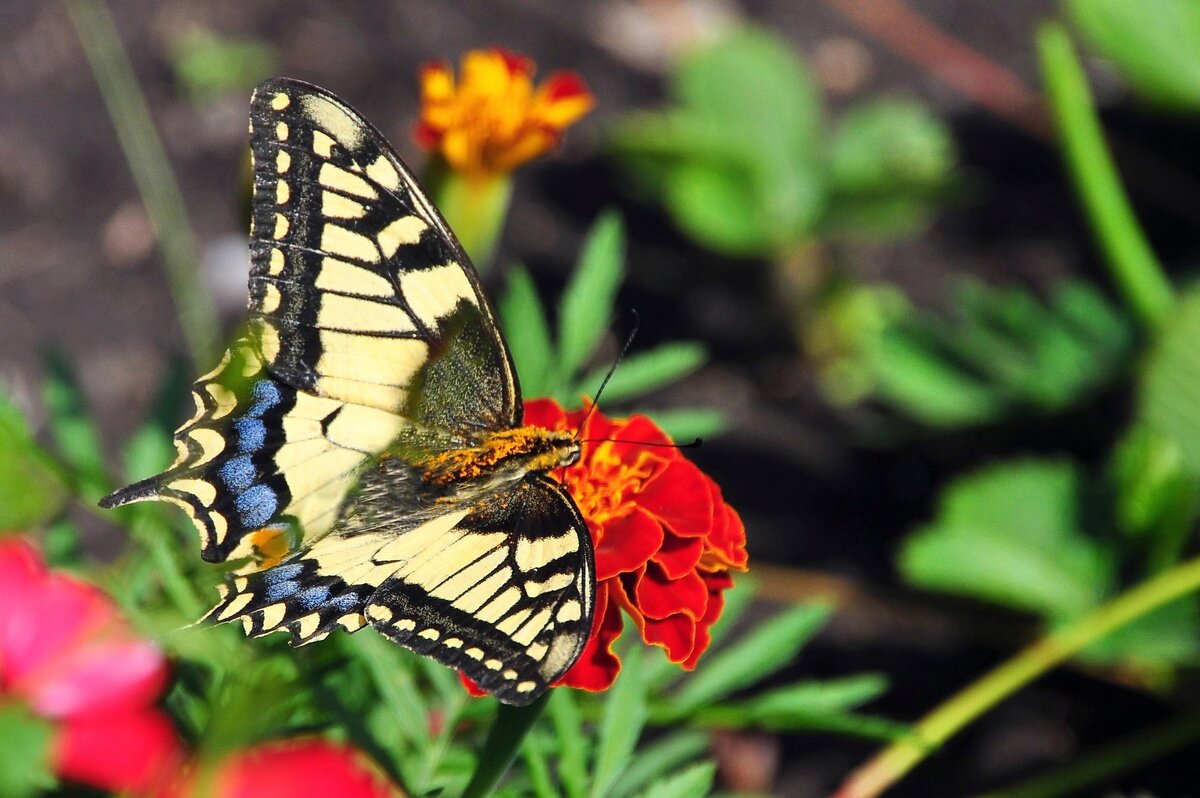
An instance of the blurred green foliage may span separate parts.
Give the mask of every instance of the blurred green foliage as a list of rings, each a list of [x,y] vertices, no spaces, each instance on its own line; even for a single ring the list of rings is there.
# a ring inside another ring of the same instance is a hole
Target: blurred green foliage
[[[805,63],[782,40],[762,30],[747,29],[681,59],[671,76],[672,103],[667,109],[630,115],[613,128],[610,145],[617,159],[642,190],[663,204],[683,231],[702,245],[732,255],[776,258],[817,237],[894,237],[920,228],[954,185],[956,157],[946,125],[919,105],[898,99],[868,102],[849,108],[833,127],[826,126],[821,98]]]
[[[552,334],[548,314],[526,269],[516,264],[510,271],[509,282],[498,303],[498,311],[526,398],[551,397],[568,409],[579,408],[584,397],[594,396],[611,366],[603,363],[588,369],[613,322],[622,315],[616,307],[617,290],[624,276],[625,232],[620,218],[611,212],[601,216],[588,234],[575,269],[558,304],[556,334]],[[628,403],[669,385],[701,368],[709,359],[702,345],[692,342],[674,342],[646,351],[634,351],[624,358],[601,396],[605,408],[629,407]],[[666,412],[634,407],[627,412],[641,412],[651,417],[674,438],[683,440],[717,434],[726,426],[721,413],[705,408],[676,408]]]
[[[1200,111],[1200,4],[1192,0],[1142,0],[1136,3],[1125,0],[1066,0],[1063,4],[1066,14],[1090,47],[1110,61],[1141,97],[1156,105],[1175,111]]]
[[[226,37],[204,28],[193,28],[178,38],[171,48],[169,58],[176,82],[182,93],[193,102],[199,102],[230,92],[244,93],[278,71],[279,57],[274,47],[267,42],[256,39]]]

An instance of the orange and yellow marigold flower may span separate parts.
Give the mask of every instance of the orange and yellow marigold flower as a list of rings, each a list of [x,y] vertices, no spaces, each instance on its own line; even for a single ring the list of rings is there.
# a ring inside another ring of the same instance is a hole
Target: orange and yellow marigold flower
[[[595,100],[579,75],[565,70],[553,73],[538,85],[534,84],[535,66],[531,59],[498,47],[469,51],[462,60],[457,81],[450,65],[444,61],[427,64],[421,71],[421,116],[416,128],[416,138],[423,147],[440,154],[453,169],[475,179],[509,173],[523,163],[553,149],[564,130],[592,109]]]

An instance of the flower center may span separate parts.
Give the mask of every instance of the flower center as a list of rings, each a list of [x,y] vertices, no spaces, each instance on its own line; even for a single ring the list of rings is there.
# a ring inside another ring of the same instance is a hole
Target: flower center
[[[604,524],[610,520],[628,515],[636,507],[633,498],[641,489],[643,483],[653,472],[648,458],[639,454],[633,462],[622,461],[611,442],[600,443],[590,454],[583,456],[578,465],[566,469],[565,477],[571,494],[584,517],[592,524],[594,530],[601,536]]]

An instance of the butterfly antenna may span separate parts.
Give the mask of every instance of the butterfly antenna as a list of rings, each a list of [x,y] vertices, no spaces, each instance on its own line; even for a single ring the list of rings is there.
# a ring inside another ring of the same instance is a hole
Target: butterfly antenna
[[[596,410],[602,393],[630,348],[640,328],[640,316],[636,310],[631,308],[630,313],[633,318],[633,325],[623,345],[601,383],[587,411],[578,428],[580,430],[584,429],[592,413]]]

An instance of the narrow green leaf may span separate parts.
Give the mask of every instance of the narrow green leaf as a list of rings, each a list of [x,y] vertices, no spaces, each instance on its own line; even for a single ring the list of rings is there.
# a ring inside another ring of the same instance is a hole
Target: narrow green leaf
[[[873,700],[886,692],[888,685],[887,677],[877,674],[861,674],[852,676],[823,681],[805,681],[768,691],[742,703],[744,708],[755,720],[774,725],[787,722],[789,718],[843,713]]]
[[[507,342],[518,372],[523,394],[527,397],[540,397],[554,395],[558,386],[551,384],[551,372],[555,358],[549,325],[535,285],[527,270],[519,264],[514,264],[509,271],[507,286],[499,299],[498,312]]]
[[[625,236],[622,221],[616,213],[609,211],[600,216],[588,234],[574,273],[563,294],[559,309],[558,339],[559,349],[558,378],[567,381],[585,364],[602,338],[612,319],[614,300],[623,275]]]
[[[615,684],[606,697],[596,745],[595,763],[591,780],[590,798],[601,798],[607,795],[610,788],[628,765],[641,733],[647,715],[646,692],[642,669],[643,649],[640,641],[636,641],[624,651],[621,672]]]
[[[17,702],[10,702],[0,705],[0,738],[6,742],[0,748],[0,793],[8,798],[31,798],[36,795],[43,795],[54,783],[51,766],[51,756],[56,730],[50,722],[34,715]]]
[[[625,798],[671,770],[681,766],[706,752],[712,743],[709,735],[703,732],[685,729],[671,732],[654,740],[637,751],[627,767],[608,793],[608,798]]]
[[[587,792],[588,779],[585,747],[575,743],[585,738],[582,719],[571,688],[557,688],[550,691],[549,713],[558,743],[558,768],[564,794],[570,798],[582,798]]]
[[[681,716],[753,684],[791,661],[805,644],[824,626],[832,611],[830,607],[819,604],[811,604],[790,609],[762,623],[745,635],[737,645],[726,647],[709,657],[668,701],[668,711],[675,716]]]
[[[677,773],[657,781],[640,794],[641,798],[694,798],[707,795],[711,790],[716,775],[716,763],[705,762],[693,765]]]
[[[495,722],[489,731],[475,771],[462,794],[463,798],[483,798],[491,794],[514,760],[525,737],[541,715],[549,699],[544,695],[527,706],[499,705]]]
[[[679,380],[698,369],[708,360],[707,353],[702,344],[695,342],[672,342],[648,351],[631,354],[624,358],[606,387],[603,399],[612,404],[642,396]],[[588,373],[577,381],[576,393],[588,393],[593,395],[609,370],[605,367]]]

